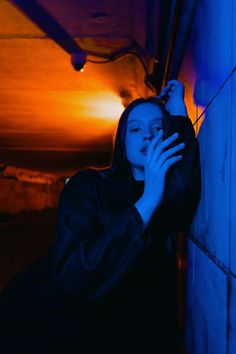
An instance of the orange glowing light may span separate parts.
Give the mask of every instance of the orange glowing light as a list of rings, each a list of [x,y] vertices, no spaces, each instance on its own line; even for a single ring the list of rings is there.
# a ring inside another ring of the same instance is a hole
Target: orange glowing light
[[[86,65],[86,64],[81,68],[80,72],[82,72],[83,73],[85,69]]]
[[[122,104],[121,100],[115,93],[111,92],[102,93],[100,92],[95,92],[92,98],[90,93],[88,96],[83,98],[82,102],[87,108],[90,113],[90,116],[102,121],[106,120],[112,122],[116,121],[119,117],[124,109],[124,107]]]
[[[111,135],[115,127],[124,108],[118,95],[111,91],[64,91],[56,90],[43,92],[23,90],[25,91],[14,91],[8,99],[9,103],[6,118],[2,120],[2,133],[6,136],[8,146],[14,145],[27,147],[29,149],[40,147],[41,148],[50,146],[59,147],[68,147],[68,142],[72,143],[75,142],[78,148],[80,143],[84,145],[87,140],[91,141],[95,139],[97,141],[105,136]],[[13,104],[16,94],[18,98],[17,106]],[[23,141],[23,136],[27,135],[27,146]],[[38,141],[36,135],[41,137]],[[14,114],[17,108],[17,116]],[[13,132],[12,124],[15,127]]]

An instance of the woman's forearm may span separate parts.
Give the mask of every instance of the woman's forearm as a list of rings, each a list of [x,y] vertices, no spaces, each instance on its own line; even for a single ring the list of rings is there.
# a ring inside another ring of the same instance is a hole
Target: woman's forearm
[[[176,100],[175,104],[172,105],[172,107],[168,109],[170,115],[174,116],[178,115],[179,116],[184,116],[188,117],[188,114],[186,106],[183,100]]]
[[[146,197],[145,199],[145,196],[142,196],[135,204],[135,206],[139,213],[143,221],[143,231],[145,230],[151,219],[156,208],[156,206],[148,201]]]

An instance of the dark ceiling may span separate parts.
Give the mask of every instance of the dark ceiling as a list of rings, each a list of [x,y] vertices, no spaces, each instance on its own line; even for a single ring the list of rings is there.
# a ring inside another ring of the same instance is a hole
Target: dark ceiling
[[[155,57],[162,65],[163,58],[158,57],[158,48],[165,54],[168,48],[164,44],[163,37],[168,40],[171,34],[169,23],[175,13],[173,5],[176,1],[142,0],[91,0],[87,1],[83,0],[16,0],[12,1],[0,0],[0,43],[1,47],[0,58],[0,112],[1,124],[0,147],[0,163],[21,165],[19,155],[31,151],[57,151],[68,150],[77,151],[110,149],[117,121],[124,107],[135,98],[156,93],[144,83],[146,78],[155,68]],[[81,51],[86,54],[88,59],[83,72],[75,71],[71,63],[71,54]],[[34,159],[33,168],[42,168],[43,163],[37,165]],[[106,63],[93,63],[106,60]]]

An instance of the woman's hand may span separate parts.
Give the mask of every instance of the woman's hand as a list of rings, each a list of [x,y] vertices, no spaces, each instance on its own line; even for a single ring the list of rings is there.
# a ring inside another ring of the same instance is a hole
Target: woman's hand
[[[185,145],[184,143],[179,144],[173,147],[168,149],[168,147],[178,136],[178,132],[172,135],[163,141],[162,138],[163,130],[160,130],[156,137],[153,139],[148,148],[146,158],[144,169],[144,191],[142,197],[137,201],[135,205],[139,212],[143,220],[145,228],[150,220],[155,210],[161,203],[163,199],[165,187],[165,183],[167,172],[172,165],[177,162],[181,160],[182,155],[172,156],[177,152],[183,149]]]
[[[170,80],[164,88],[158,97],[158,98],[166,101],[166,105],[165,106],[166,110],[171,114],[169,115],[181,115],[188,116],[184,100],[184,84],[181,82],[177,80]]]
[[[177,162],[182,158],[182,155],[172,156],[173,155],[184,148],[184,143],[179,144],[173,147],[168,149],[168,146],[178,137],[178,133],[176,133],[164,140],[162,140],[163,130],[160,130],[159,134],[154,138],[150,144],[147,152],[145,164],[144,169],[145,169],[144,173],[145,177],[144,193],[150,205],[156,207],[160,205],[162,201],[164,193],[165,181],[167,172],[172,165]]]

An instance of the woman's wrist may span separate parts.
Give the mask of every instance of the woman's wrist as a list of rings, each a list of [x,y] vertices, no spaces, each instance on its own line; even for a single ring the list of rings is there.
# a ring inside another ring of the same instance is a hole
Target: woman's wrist
[[[146,228],[151,219],[156,208],[156,207],[155,203],[152,203],[149,201],[143,196],[135,203],[135,206],[139,213],[143,221],[144,226],[143,230]]]
[[[177,100],[172,104],[168,105],[167,103],[166,108],[170,115],[177,115],[184,116],[188,116],[188,114],[186,106],[183,100]]]

